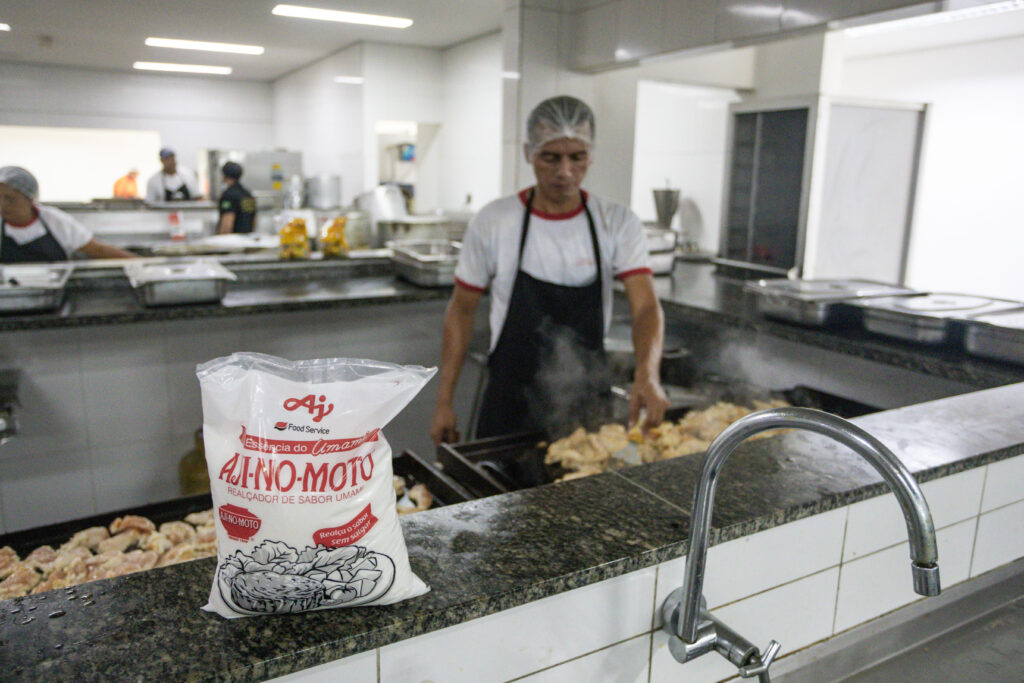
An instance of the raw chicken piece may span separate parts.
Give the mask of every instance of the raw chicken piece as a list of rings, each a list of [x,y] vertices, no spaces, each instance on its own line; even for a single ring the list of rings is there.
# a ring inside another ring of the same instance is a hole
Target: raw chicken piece
[[[173,541],[161,532],[157,532],[149,535],[142,547],[145,550],[152,551],[156,553],[158,557],[171,549],[175,544]]]
[[[191,513],[185,517],[185,521],[197,527],[213,524],[214,518],[212,509],[200,512]]]
[[[68,549],[76,547],[83,547],[95,552],[102,541],[110,537],[110,534],[105,526],[96,526],[80,531],[73,535],[71,539],[60,548],[63,549]]]
[[[216,528],[212,523],[209,525],[197,527],[196,532],[195,543],[202,545],[209,544],[216,544]]]
[[[86,582],[94,581],[100,579],[108,577],[108,572],[113,568],[124,562],[126,557],[124,553],[116,551],[108,551],[84,560],[87,570]]]
[[[33,550],[24,560],[25,565],[45,575],[50,572],[57,557],[57,553],[50,545],[44,545]]]
[[[216,544],[182,544],[173,548],[159,559],[157,566],[165,566],[212,556],[216,554]]]
[[[174,521],[161,524],[159,528],[159,532],[164,535],[175,545],[183,543],[190,543],[194,541],[196,534],[195,529],[191,525],[181,521]]]
[[[28,594],[41,580],[41,576],[28,566],[22,565],[0,583],[0,600],[5,600],[23,596]]]
[[[100,543],[98,548],[101,553],[113,550],[124,552],[130,547],[138,544],[144,535],[136,528],[126,528],[128,529],[105,540]]]
[[[103,578],[111,578],[150,569],[157,565],[158,555],[151,551],[145,551],[137,550],[124,554],[124,559],[119,563],[108,568]]]
[[[401,498],[405,494],[406,488],[405,482],[403,478],[397,475],[393,475],[393,483],[395,491],[396,498]]]
[[[14,573],[22,564],[16,552],[8,546],[0,548],[0,579],[4,579]]]
[[[122,518],[116,518],[110,525],[110,534],[115,535],[129,529],[135,529],[144,533],[151,533],[157,530],[152,520],[136,515],[127,515]]]
[[[80,555],[74,557],[68,562],[56,568],[30,592],[34,594],[74,586],[83,583],[87,580],[88,570],[83,559]],[[79,548],[78,550],[87,550]]]
[[[397,509],[399,515],[410,514],[423,511],[429,509],[433,503],[433,496],[426,486],[422,483],[418,483],[411,487],[408,492],[408,496],[416,507],[400,505]]]

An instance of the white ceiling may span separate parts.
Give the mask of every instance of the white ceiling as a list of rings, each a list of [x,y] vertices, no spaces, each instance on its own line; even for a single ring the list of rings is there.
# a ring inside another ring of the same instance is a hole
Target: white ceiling
[[[406,17],[415,21],[409,29],[391,29],[280,17],[270,14],[278,0],[4,0],[0,5],[0,22],[11,24],[11,32],[0,32],[0,61],[61,65],[130,72],[135,60],[230,66],[235,70],[231,78],[271,80],[357,42],[368,41],[438,48],[451,45],[500,29],[503,0],[285,0],[291,4]],[[267,49],[262,56],[248,56],[146,47],[143,40],[149,36],[261,45]],[[47,46],[40,36],[51,36],[53,42]]]

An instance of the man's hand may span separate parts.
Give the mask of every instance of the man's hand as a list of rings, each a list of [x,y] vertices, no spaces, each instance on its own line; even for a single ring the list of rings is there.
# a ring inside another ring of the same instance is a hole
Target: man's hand
[[[641,431],[645,433],[662,422],[665,412],[669,405],[667,397],[659,382],[652,378],[636,378],[632,386],[630,397],[630,409],[629,424],[630,428],[637,423],[642,409],[645,414],[645,419],[640,427]]]
[[[460,435],[457,429],[457,418],[453,409],[450,404],[437,404],[431,424],[430,434],[436,446],[442,443],[454,443],[460,441]]]

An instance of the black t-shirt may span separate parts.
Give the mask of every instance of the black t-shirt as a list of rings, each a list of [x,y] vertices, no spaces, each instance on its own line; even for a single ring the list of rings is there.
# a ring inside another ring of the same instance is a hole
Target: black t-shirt
[[[256,203],[251,193],[239,183],[235,182],[221,194],[219,205],[219,212],[221,216],[225,213],[231,212],[235,214],[233,233],[249,233],[253,231],[256,212]]]

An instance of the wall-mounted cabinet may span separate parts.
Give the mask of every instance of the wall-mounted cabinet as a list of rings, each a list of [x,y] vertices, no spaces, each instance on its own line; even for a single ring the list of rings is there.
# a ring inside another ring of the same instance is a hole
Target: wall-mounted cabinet
[[[783,275],[794,272],[804,277],[859,277],[894,283],[903,282],[925,108],[921,105],[866,103],[819,97],[772,103],[747,102],[731,107],[728,173],[718,263],[750,272]]]

